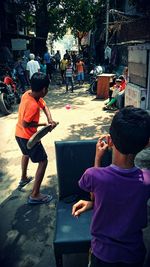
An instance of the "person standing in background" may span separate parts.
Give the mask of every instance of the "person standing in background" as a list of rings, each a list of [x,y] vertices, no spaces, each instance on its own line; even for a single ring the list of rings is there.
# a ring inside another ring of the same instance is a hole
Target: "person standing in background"
[[[78,59],[76,65],[77,78],[79,85],[84,83],[84,62],[80,59]]]
[[[69,53],[67,49],[65,54],[66,55],[64,55],[67,60],[71,60],[70,54]]]
[[[55,62],[56,70],[59,69],[60,69],[60,64],[61,56],[59,50],[57,50],[57,51],[54,57],[55,57]]]
[[[15,63],[14,68],[16,72],[16,76],[17,76],[20,83],[21,88],[21,92],[23,93],[25,92],[26,78],[25,74],[25,70],[22,63],[22,59],[21,56],[17,58],[17,62]]]
[[[71,92],[73,93],[74,88],[73,81],[73,67],[71,63],[71,60],[68,60],[68,63],[66,67],[66,94],[68,91],[68,86],[70,83],[71,87]]]
[[[60,68],[62,80],[62,84],[66,83],[65,82],[65,73],[68,62],[69,61],[65,58],[65,54],[64,56],[60,63]]]
[[[35,60],[35,56],[32,52],[29,56],[30,59],[27,63],[26,69],[27,73],[27,77],[28,81],[30,81],[34,73],[39,72],[40,72],[40,66],[38,62],[38,61]]]
[[[46,74],[47,67],[45,62],[46,61],[41,59],[40,66],[40,71],[45,74]]]
[[[47,66],[46,70],[50,83],[52,79],[52,60],[50,54],[48,50],[48,48],[46,48],[46,52],[44,54],[44,60],[46,64],[46,68]]]

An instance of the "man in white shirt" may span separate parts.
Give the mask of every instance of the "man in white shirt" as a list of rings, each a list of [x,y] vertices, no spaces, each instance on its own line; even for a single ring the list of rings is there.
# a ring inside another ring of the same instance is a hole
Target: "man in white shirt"
[[[26,70],[27,72],[27,76],[30,81],[32,76],[32,75],[37,72],[40,72],[40,66],[38,62],[39,61],[33,60],[35,59],[35,55],[33,54],[31,54],[29,55],[30,61],[27,62]]]

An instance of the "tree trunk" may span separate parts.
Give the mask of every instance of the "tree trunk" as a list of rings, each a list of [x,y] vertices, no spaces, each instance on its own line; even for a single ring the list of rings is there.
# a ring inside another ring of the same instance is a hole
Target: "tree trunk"
[[[48,34],[48,17],[47,4],[47,0],[43,1],[41,5],[37,5],[36,8],[36,31],[35,48],[35,54],[40,54],[38,55],[43,56],[44,52],[45,52],[47,36]]]

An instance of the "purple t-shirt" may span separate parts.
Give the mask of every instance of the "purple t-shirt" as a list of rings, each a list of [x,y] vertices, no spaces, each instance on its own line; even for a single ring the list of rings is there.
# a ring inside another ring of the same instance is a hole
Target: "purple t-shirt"
[[[100,259],[107,262],[115,262],[136,263],[144,260],[145,253],[145,249],[143,241],[142,230],[147,224],[147,201],[150,196],[150,170],[141,170],[135,166],[131,169],[123,169],[113,165],[106,167],[90,168],[86,170],[79,182],[79,186],[84,190],[89,192],[93,192],[95,197],[92,222],[91,227],[92,241],[91,245],[93,254]]]

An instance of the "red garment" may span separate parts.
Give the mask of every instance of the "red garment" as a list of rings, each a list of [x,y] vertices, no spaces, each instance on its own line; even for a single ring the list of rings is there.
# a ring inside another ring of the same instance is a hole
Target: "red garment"
[[[121,83],[122,90],[121,91],[125,89],[126,85],[126,81],[124,79]]]
[[[16,92],[16,85],[13,80],[10,76],[6,76],[4,79],[4,82],[6,85],[10,85],[15,92]]]
[[[124,90],[122,86],[122,85],[115,84],[113,87],[114,91],[115,90],[117,89],[120,93],[123,89]]]

